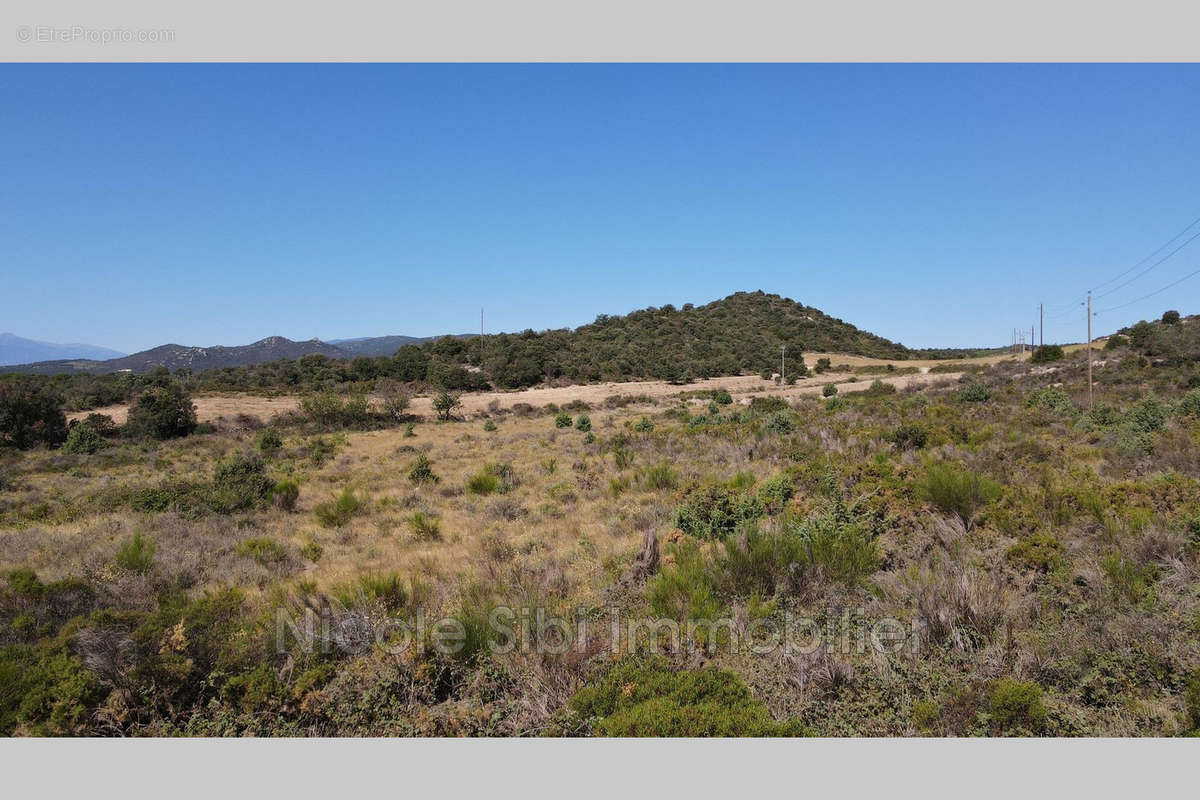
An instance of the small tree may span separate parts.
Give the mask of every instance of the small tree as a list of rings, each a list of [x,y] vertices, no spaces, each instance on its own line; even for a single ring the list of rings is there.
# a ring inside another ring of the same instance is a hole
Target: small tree
[[[68,435],[65,416],[61,409],[61,400],[46,387],[32,380],[19,380],[0,384],[0,444],[7,444],[23,449],[37,444],[56,445],[62,443]]]
[[[410,395],[399,383],[389,382],[378,388],[381,400],[381,409],[384,415],[393,421],[398,422],[404,421],[410,401]]]
[[[438,414],[438,418],[444,421],[450,420],[454,411],[461,406],[460,395],[445,391],[441,391],[434,399],[432,404],[434,409]]]
[[[197,423],[195,407],[187,393],[179,385],[173,384],[151,387],[137,397],[128,414],[127,430],[136,436],[164,439],[189,435],[195,428]]]
[[[1063,348],[1060,345],[1052,344],[1037,347],[1032,353],[1031,358],[1031,363],[1048,363],[1062,360],[1064,356]]]
[[[1163,324],[1180,324],[1181,317],[1180,313],[1176,310],[1169,310],[1163,313],[1161,320]]]
[[[832,383],[828,383],[823,386],[822,391],[822,397],[830,397],[834,396],[838,393],[838,389],[836,385]]]

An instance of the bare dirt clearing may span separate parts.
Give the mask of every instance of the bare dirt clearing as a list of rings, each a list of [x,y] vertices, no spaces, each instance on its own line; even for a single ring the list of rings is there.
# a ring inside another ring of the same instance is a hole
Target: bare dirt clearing
[[[898,361],[828,353],[804,353],[805,362],[811,369],[820,358],[828,358],[834,367],[865,368],[893,365],[899,369],[918,367],[920,374],[857,376],[845,371],[831,372],[797,381],[794,385],[783,387],[754,375],[727,376],[700,380],[684,385],[671,384],[664,381],[635,381],[532,388],[523,390],[468,393],[462,396],[462,413],[473,415],[485,413],[493,402],[506,409],[520,403],[541,406],[553,403],[561,405],[578,400],[597,406],[613,395],[646,396],[656,400],[686,391],[725,389],[737,399],[748,403],[750,396],[768,394],[790,397],[819,393],[826,383],[836,383],[842,393],[866,390],[876,378],[901,390],[910,386],[957,380],[961,372],[929,373],[930,368],[950,365],[985,366],[1011,360],[1027,360],[1030,353],[1015,355],[1008,354],[972,359],[925,359]],[[264,396],[240,394],[194,396],[198,420],[207,421],[247,414],[269,420],[273,415],[298,409],[299,396]],[[68,414],[70,420],[82,419],[90,413],[107,414],[119,424],[125,423],[128,405],[120,404]],[[433,413],[430,396],[417,396],[410,407],[414,414],[429,415]]]

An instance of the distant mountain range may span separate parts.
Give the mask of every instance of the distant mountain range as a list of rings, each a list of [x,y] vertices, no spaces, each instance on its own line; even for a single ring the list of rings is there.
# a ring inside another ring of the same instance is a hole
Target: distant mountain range
[[[11,333],[0,333],[0,366],[4,366],[51,360],[72,359],[86,359],[101,360],[121,357],[125,354],[109,348],[79,343],[62,344],[46,342],[23,338]]]
[[[119,372],[145,373],[161,366],[173,371],[185,368],[198,372],[209,369],[244,366],[317,354],[333,358],[389,356],[402,346],[422,343],[436,337],[423,338],[403,336],[368,337],[324,342],[319,340],[295,341],[279,336],[272,336],[244,346],[195,347],[167,344],[130,355],[126,355],[102,348],[90,348],[92,355],[64,348],[87,348],[87,345],[46,345],[36,342],[31,343],[65,350],[52,352],[53,358],[31,359],[3,362],[4,371],[40,374],[81,373],[105,374]],[[12,337],[19,342],[31,341]]]

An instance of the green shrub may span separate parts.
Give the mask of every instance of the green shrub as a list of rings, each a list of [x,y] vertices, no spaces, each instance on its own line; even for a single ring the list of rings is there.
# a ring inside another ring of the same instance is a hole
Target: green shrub
[[[1193,388],[1186,393],[1179,403],[1178,412],[1181,416],[1190,417],[1200,417],[1200,388]]]
[[[822,389],[822,396],[827,398],[837,395],[838,391],[838,387],[832,383],[826,383]]]
[[[132,435],[162,440],[189,435],[197,426],[195,407],[187,393],[176,383],[166,385],[152,387],[137,396],[128,413],[126,428]]]
[[[558,413],[554,420],[556,428],[562,429],[571,427],[573,422],[571,415],[566,413]]]
[[[778,411],[771,414],[767,421],[766,425],[767,429],[777,434],[784,434],[791,433],[794,429],[793,414],[789,411]]]
[[[365,394],[358,392],[344,397],[333,391],[322,391],[302,396],[300,404],[300,412],[315,424],[323,428],[360,427],[369,422],[371,418],[370,404]]]
[[[134,536],[119,547],[114,557],[114,563],[118,568],[131,573],[143,574],[149,571],[153,565],[153,559],[156,547],[155,543],[138,532]]]
[[[570,700],[570,708],[581,717],[592,722],[599,731],[608,736],[690,737],[719,736],[754,737],[803,735],[803,728],[797,723],[779,723],[774,720],[767,709],[732,672],[712,667],[675,671],[665,659],[657,657],[627,657],[611,668],[601,680],[580,690]]]
[[[1048,411],[1061,416],[1065,416],[1074,413],[1075,409],[1067,392],[1059,387],[1046,387],[1031,391],[1027,396],[1025,402],[1026,407]]]
[[[958,516],[966,527],[970,528],[979,510],[984,506],[1000,497],[1001,489],[999,485],[983,476],[966,468],[945,463],[931,463],[928,467],[921,488],[925,497],[941,510]]]
[[[510,464],[504,463],[491,463],[486,465],[478,472],[469,478],[466,487],[468,493],[478,495],[485,495],[493,493],[506,493],[516,486],[515,474]]]
[[[576,429],[582,432],[591,432],[592,424],[589,416],[585,414],[580,414],[576,420],[575,425]]]
[[[1181,319],[1180,311],[1174,310],[1168,310],[1162,315],[1161,320],[1162,323],[1168,325],[1176,325],[1180,323]]]
[[[440,526],[438,521],[434,518],[422,511],[416,511],[408,518],[408,524],[414,536],[418,539],[424,541],[434,541],[440,539]]]
[[[1112,552],[1102,557],[1100,561],[1101,569],[1109,581],[1114,600],[1136,604],[1153,599],[1154,585],[1157,578],[1157,570],[1153,564],[1140,564],[1119,552]]]
[[[282,437],[278,431],[272,428],[267,428],[259,432],[256,438],[256,442],[259,450],[263,455],[271,456],[279,452],[283,446],[283,441]]]
[[[284,546],[270,537],[257,537],[240,541],[235,548],[235,552],[241,556],[251,558],[261,565],[268,566],[278,563],[284,560],[287,554]]]
[[[429,484],[431,485],[436,484],[440,481],[440,477],[433,471],[431,462],[427,455],[422,453],[414,461],[410,467],[408,474],[408,479],[412,484],[417,486]]]
[[[588,445],[592,444],[597,441],[597,440],[593,432],[589,431],[582,440],[583,444]]]
[[[228,513],[255,507],[266,499],[275,485],[266,475],[264,464],[260,456],[250,453],[232,453],[219,461],[214,470],[213,486],[206,503],[215,513]]]
[[[314,509],[314,514],[321,525],[330,528],[341,527],[347,524],[361,506],[360,500],[351,487],[345,488],[330,501],[316,505]]]
[[[489,419],[484,422],[483,427],[484,432],[494,432],[498,430],[496,423],[493,420]]]
[[[979,381],[973,381],[965,386],[959,393],[959,400],[966,402],[985,402],[989,400],[991,396],[990,391],[985,384]]]
[[[795,488],[793,479],[785,473],[779,473],[765,480],[758,490],[758,498],[769,513],[775,513],[781,510],[793,496]]]
[[[445,421],[449,421],[452,417],[454,411],[461,406],[461,400],[459,395],[446,391],[442,391],[436,396],[432,402],[432,406],[437,413],[440,420]]]
[[[888,395],[896,393],[896,388],[894,384],[882,382],[884,381],[877,379],[862,393],[866,396],[873,397]]]
[[[1035,683],[1018,681],[1007,678],[1001,678],[994,683],[988,698],[988,710],[993,729],[1000,733],[1035,734],[1041,733],[1046,723],[1047,715],[1042,698],[1042,688]]]
[[[1045,345],[1035,348],[1031,356],[1031,363],[1049,363],[1063,360],[1064,356],[1063,348],[1060,345],[1053,344],[1049,345]]]
[[[1160,430],[1165,426],[1168,415],[1168,409],[1155,395],[1146,395],[1137,402],[1129,411],[1127,417],[1128,423],[1133,430],[1143,433],[1150,433]]]
[[[917,423],[903,423],[888,434],[885,438],[901,450],[920,449],[926,446],[928,438],[928,432],[925,427]]]
[[[108,446],[108,442],[101,433],[87,423],[77,423],[69,428],[66,440],[63,446],[63,452],[75,454],[93,454]]]
[[[675,489],[678,484],[678,473],[671,465],[669,461],[663,460],[653,465],[649,465],[643,468],[640,478],[640,482],[643,487],[653,490]]]
[[[632,426],[634,431],[645,433],[653,431],[655,426],[652,420],[650,420],[648,416],[643,416]]]
[[[1064,547],[1054,536],[1048,533],[1037,533],[1022,539],[1006,551],[1006,559],[1043,572],[1049,572],[1061,565],[1061,557]]]
[[[323,554],[323,548],[320,544],[313,540],[309,540],[300,548],[300,555],[311,562],[318,562]]]
[[[755,496],[742,493],[721,484],[708,484],[693,489],[686,494],[682,502],[676,509],[673,520],[674,525],[690,535],[705,539],[722,539],[734,532],[742,523],[759,518],[765,513],[761,501]]]
[[[292,479],[280,479],[271,489],[269,495],[272,504],[279,509],[290,512],[294,510],[299,496],[299,485]]]
[[[719,405],[730,405],[733,401],[729,392],[725,390],[719,390],[714,397],[714,401]]]
[[[66,419],[61,407],[62,399],[46,386],[29,378],[17,378],[0,381],[0,445],[10,445],[23,450],[38,444],[51,446],[59,444],[66,440],[68,435]]]
[[[1129,346],[1129,339],[1124,336],[1115,334],[1107,338],[1104,347],[1104,351],[1110,351]]]
[[[383,574],[364,574],[349,582],[333,587],[333,596],[344,606],[348,608],[377,605],[388,611],[395,612],[403,610],[408,603],[409,596],[403,578],[397,573],[385,573]]]

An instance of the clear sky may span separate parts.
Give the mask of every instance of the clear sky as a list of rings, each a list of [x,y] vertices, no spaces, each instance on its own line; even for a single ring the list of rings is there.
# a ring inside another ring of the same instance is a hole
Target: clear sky
[[[275,333],[296,339],[476,331],[482,305],[489,331],[571,326],[650,305],[703,303],[741,289],[781,293],[909,346],[1007,345],[1013,327],[1034,324],[1039,300],[1069,316],[1047,315],[1047,340],[1080,340],[1085,316],[1068,305],[1093,286],[1127,270],[1200,216],[1200,65],[906,65],[146,65],[0,65],[0,330],[49,341],[94,343],[130,352],[167,342],[192,345],[243,344]],[[1097,317],[1099,333],[1175,308],[1200,313],[1200,275],[1161,295]],[[1098,310],[1132,300],[1200,268],[1200,240],[1096,304]]]

